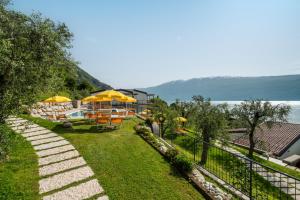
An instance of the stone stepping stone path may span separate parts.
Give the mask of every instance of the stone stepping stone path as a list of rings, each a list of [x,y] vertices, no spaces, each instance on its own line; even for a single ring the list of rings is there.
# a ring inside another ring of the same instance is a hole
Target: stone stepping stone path
[[[83,157],[81,157],[79,153],[66,139],[51,131],[22,118],[10,117],[6,122],[15,132],[19,133],[29,141],[35,150],[38,157],[39,173],[40,178],[39,185],[39,192],[43,200],[79,200],[91,198],[99,200],[110,200],[96,178],[94,178],[94,173],[90,167],[87,164]]]

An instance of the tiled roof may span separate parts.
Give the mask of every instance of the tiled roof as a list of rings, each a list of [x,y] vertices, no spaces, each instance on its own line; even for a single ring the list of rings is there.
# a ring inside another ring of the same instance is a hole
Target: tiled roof
[[[257,150],[266,151],[276,156],[280,156],[293,144],[300,138],[300,124],[282,123],[274,123],[270,130],[265,123],[260,126],[261,127],[256,129],[255,134],[256,147],[255,147]],[[249,147],[249,144],[248,135],[245,135],[245,136],[238,139],[234,141],[236,143],[244,146]]]

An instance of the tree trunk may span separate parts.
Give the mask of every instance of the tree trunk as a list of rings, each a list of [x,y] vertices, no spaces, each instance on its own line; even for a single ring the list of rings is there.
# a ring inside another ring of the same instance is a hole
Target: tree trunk
[[[209,146],[210,139],[209,138],[209,134],[205,132],[204,131],[203,144],[202,153],[201,158],[200,165],[205,165],[207,161]]]
[[[252,159],[253,158],[254,148],[255,148],[254,135],[255,127],[252,127],[249,134],[249,148],[248,157]]]

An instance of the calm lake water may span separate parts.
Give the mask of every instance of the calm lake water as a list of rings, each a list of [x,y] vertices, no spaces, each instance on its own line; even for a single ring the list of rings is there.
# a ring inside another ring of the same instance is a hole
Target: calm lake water
[[[281,103],[287,104],[291,106],[291,111],[289,116],[288,119],[289,122],[294,123],[300,124],[300,101],[269,101],[274,105],[283,104]],[[229,106],[233,106],[237,104],[239,104],[243,101],[214,101],[212,102],[218,104],[223,103],[227,103]]]

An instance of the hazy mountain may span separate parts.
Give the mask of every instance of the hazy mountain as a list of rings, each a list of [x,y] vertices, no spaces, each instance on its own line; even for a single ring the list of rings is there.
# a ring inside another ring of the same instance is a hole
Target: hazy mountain
[[[145,91],[158,95],[165,100],[170,101],[177,99],[186,100],[190,100],[193,95],[201,95],[205,97],[209,97],[213,100],[220,101],[227,101],[253,99],[276,100],[289,100],[300,101],[300,75],[288,75],[284,76],[274,76],[252,77],[222,77],[200,78],[196,78],[188,80],[180,80],[168,82],[154,87],[144,88]]]

